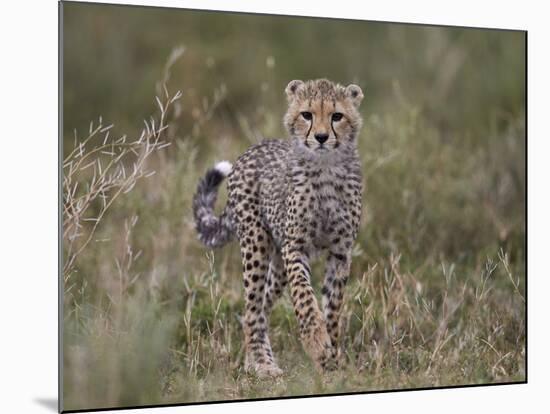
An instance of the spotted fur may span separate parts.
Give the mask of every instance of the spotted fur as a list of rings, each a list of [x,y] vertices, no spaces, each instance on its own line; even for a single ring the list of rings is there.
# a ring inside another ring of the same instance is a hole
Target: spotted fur
[[[273,305],[288,285],[291,299],[298,322],[303,346],[320,369],[329,370],[335,367],[338,353],[340,314],[345,286],[349,276],[352,246],[357,235],[361,213],[362,179],[357,146],[357,137],[362,123],[358,108],[363,97],[361,90],[357,85],[343,86],[321,79],[307,82],[293,81],[287,85],[288,110],[283,120],[291,138],[287,140],[266,140],[250,148],[238,159],[228,175],[228,202],[221,216],[214,216],[215,193],[224,175],[217,169],[210,170],[200,182],[194,201],[195,220],[200,239],[210,247],[217,247],[230,240],[230,235],[235,235],[240,245],[244,279],[245,305],[243,322],[246,350],[245,367],[261,376],[276,376],[282,373],[275,360],[268,336],[268,318]],[[311,285],[310,260],[322,253],[327,253],[321,308],[318,303]]]
[[[226,161],[222,161],[216,165],[213,169],[210,169],[200,181],[193,200],[193,208],[196,227],[200,240],[206,245],[213,248],[222,246],[231,240],[233,231],[231,224],[228,220],[227,212],[225,210],[219,218],[214,213],[214,207],[217,197],[217,191],[219,186],[225,177],[230,173],[232,166]]]

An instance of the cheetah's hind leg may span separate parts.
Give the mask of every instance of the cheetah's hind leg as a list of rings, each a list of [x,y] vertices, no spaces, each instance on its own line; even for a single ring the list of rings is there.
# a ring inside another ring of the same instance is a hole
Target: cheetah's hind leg
[[[266,279],[270,259],[271,243],[269,236],[266,231],[252,223],[250,228],[255,229],[255,235],[251,237],[244,237],[240,239],[245,295],[245,309],[243,321],[246,354],[245,361],[245,371],[254,373],[261,378],[275,377],[280,376],[283,372],[276,364],[271,347],[268,335],[268,324],[265,306]]]
[[[324,315],[328,333],[331,339],[335,359],[331,369],[335,369],[343,366],[345,362],[340,343],[341,315],[345,287],[349,277],[351,258],[351,251],[343,246],[333,246],[329,252],[326,268],[326,272],[322,292],[322,300]]]

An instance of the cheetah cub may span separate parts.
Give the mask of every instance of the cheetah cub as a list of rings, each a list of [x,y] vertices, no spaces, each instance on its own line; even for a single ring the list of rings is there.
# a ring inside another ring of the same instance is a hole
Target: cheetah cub
[[[221,247],[235,236],[240,245],[244,279],[245,305],[243,321],[246,354],[245,369],[263,377],[281,375],[282,371],[276,364],[268,335],[268,319],[273,305],[288,284],[294,310],[299,323],[300,335],[303,346],[319,370],[330,370],[336,367],[339,338],[339,320],[345,286],[349,276],[352,246],[357,235],[361,214],[362,178],[356,140],[362,124],[358,109],[364,95],[357,85],[342,86],[323,79],[306,81],[292,80],[285,89],[289,107],[283,121],[290,136],[289,140],[266,140],[250,148],[236,160],[234,167],[225,160],[209,170],[199,183],[193,202],[194,217],[199,238],[209,248]],[[321,253],[327,253],[326,269],[322,291],[322,311],[318,304],[311,282],[310,260]],[[214,214],[217,189],[226,176],[228,181],[228,202],[220,217]]]

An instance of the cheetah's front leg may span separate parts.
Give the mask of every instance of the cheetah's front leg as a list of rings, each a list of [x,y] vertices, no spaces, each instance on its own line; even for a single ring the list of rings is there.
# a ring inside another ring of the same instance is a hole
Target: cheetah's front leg
[[[322,314],[320,310],[310,282],[311,273],[307,255],[303,252],[299,243],[290,241],[283,249],[283,257],[285,264],[285,268],[290,288],[290,294],[296,316],[299,322],[301,340],[305,349],[313,359],[317,367],[323,370],[331,364],[335,356],[333,350],[330,338],[327,332],[326,325]]]

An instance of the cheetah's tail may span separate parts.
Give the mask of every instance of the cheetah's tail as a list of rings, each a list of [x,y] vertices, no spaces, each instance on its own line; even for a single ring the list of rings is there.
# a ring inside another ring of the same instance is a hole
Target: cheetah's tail
[[[232,230],[225,210],[219,217],[214,214],[214,206],[216,201],[218,188],[222,181],[231,172],[232,166],[228,161],[223,161],[216,164],[214,168],[210,169],[200,181],[193,199],[193,209],[195,224],[199,239],[207,246],[212,248],[221,247],[232,239]]]

